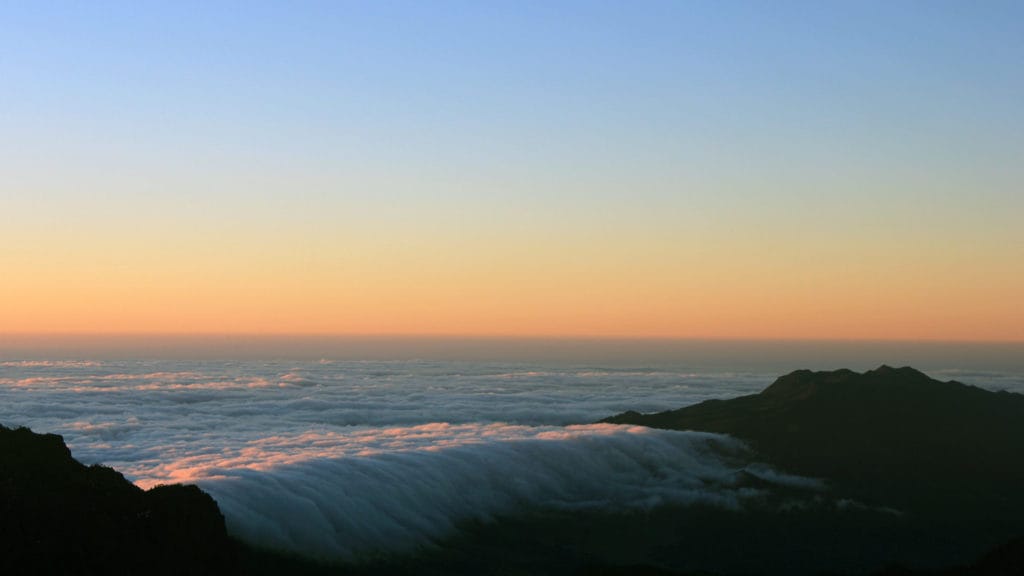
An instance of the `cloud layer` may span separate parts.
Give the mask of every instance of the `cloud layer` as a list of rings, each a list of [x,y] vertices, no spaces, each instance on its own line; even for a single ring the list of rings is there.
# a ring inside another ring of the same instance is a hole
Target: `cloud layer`
[[[627,409],[653,411],[756,392],[768,384],[774,376],[744,373],[695,374],[684,370],[535,366],[438,362],[81,362],[12,360],[0,363],[0,423],[63,434],[79,461],[112,465],[142,487],[171,482],[197,482],[212,493],[223,508],[231,530],[249,541],[323,557],[347,559],[365,552],[425,547],[450,534],[459,523],[538,509],[643,509],[665,504],[704,503],[733,508],[759,493],[739,481],[750,473],[762,478],[761,491],[781,484],[815,488],[813,481],[788,477],[749,460],[740,444],[726,437],[634,427],[585,424]],[[1010,389],[1022,386],[1019,375],[990,373],[987,380]]]
[[[256,454],[228,459],[223,469],[207,469],[205,474],[218,476],[199,483],[218,500],[233,532],[249,542],[323,558],[348,560],[375,551],[408,551],[429,545],[451,535],[462,521],[489,521],[496,516],[551,509],[605,511],[644,510],[667,504],[687,505],[699,502],[737,510],[746,499],[762,495],[763,491],[741,486],[741,470],[772,483],[814,488],[814,481],[780,475],[760,465],[738,462],[744,446],[728,437],[692,432],[658,431],[640,427],[604,425],[548,427],[431,424],[422,426],[364,431],[348,440],[359,454],[343,457],[332,453],[348,449],[323,437],[278,439],[263,443],[282,458],[265,469],[261,458],[243,462]],[[294,457],[288,446],[314,446],[322,442],[329,448],[327,456],[284,462]]]

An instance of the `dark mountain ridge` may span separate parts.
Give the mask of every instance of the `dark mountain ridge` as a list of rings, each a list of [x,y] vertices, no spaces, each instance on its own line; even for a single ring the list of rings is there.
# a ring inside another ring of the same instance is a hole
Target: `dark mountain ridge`
[[[644,425],[657,428],[706,431],[728,434],[743,440],[772,464],[793,473],[826,479],[835,495],[869,505],[895,509],[905,516],[907,524],[919,527],[920,538],[961,548],[972,555],[1024,533],[1024,394],[993,392],[953,381],[941,382],[911,368],[882,367],[864,373],[842,370],[823,372],[800,370],[781,377],[762,392],[728,400],[711,400],[672,411],[650,414],[627,412],[608,418],[603,422]]]
[[[11,429],[0,425],[0,574],[231,574],[237,572],[238,560],[235,546],[229,541],[222,516],[214,499],[194,485],[160,486],[144,491],[125,479],[119,472],[101,465],[85,466],[74,459],[60,435],[35,433],[26,428]]]

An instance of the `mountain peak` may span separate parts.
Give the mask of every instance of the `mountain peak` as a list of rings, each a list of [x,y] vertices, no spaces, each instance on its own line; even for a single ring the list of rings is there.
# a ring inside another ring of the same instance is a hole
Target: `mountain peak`
[[[873,370],[869,370],[863,374],[866,376],[872,375],[876,376],[895,377],[919,379],[932,379],[924,373],[911,367],[907,366],[897,368],[884,364]]]
[[[1019,458],[1024,432],[1024,395],[1009,393],[999,394],[954,381],[942,382],[913,368],[884,366],[862,373],[846,369],[827,371],[798,370],[780,377],[761,393],[713,402],[707,402],[655,414],[623,414],[605,420],[614,423],[646,425],[650,427],[727,433],[746,441],[784,466],[805,475],[846,477],[854,488],[863,480],[867,492],[873,486],[881,493],[899,477],[910,495],[941,475],[958,478],[959,486],[969,487],[994,470],[1004,470],[999,479],[991,481],[1001,489],[1024,482],[1024,461]],[[1006,474],[1006,461],[1019,462]]]
[[[863,373],[848,370],[822,371],[798,370],[782,376],[759,394],[701,403],[655,414],[621,414],[605,421],[678,430],[693,430],[727,434],[744,441],[770,464],[786,472],[825,480],[835,496],[902,513],[900,522],[914,523],[922,530],[935,530],[937,534],[970,526],[952,541],[960,545],[971,537],[988,547],[1019,533],[1024,504],[1019,492],[1024,480],[1024,395],[1008,392],[996,393],[954,381],[940,382],[912,368],[883,365]]]
[[[880,389],[887,394],[894,394],[896,390],[925,392],[954,384],[937,381],[920,371],[908,366],[897,368],[884,364],[875,369],[860,373],[847,369],[828,371],[797,370],[778,378],[775,382],[759,394],[763,397],[777,399],[784,399],[792,401],[806,399],[822,394],[829,394],[843,391],[854,393]]]

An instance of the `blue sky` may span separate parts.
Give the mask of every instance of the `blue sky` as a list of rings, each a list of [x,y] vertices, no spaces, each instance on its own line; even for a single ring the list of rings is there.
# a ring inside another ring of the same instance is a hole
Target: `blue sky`
[[[748,267],[766,243],[779,260],[835,266],[874,260],[930,262],[909,283],[956,273],[962,261],[986,263],[969,273],[987,278],[999,294],[972,288],[954,301],[1007,300],[1024,279],[1004,274],[1020,254],[1024,144],[1023,6],[1012,2],[326,2],[270,3],[248,2],[25,2],[0,5],[0,172],[8,245],[37,246],[9,265],[55,261],[63,246],[77,246],[76,260],[111,254],[117,233],[187,276],[203,250],[185,247],[171,255],[156,231],[205,239],[224,260],[257,262],[256,252],[280,251],[264,267],[280,269],[290,253],[323,270],[322,253],[352,248],[381,263],[378,277],[419,281],[405,272],[414,253],[396,257],[386,245],[397,241],[458,262],[463,276],[486,275],[473,251],[505,255],[509,277],[541,271],[516,264],[507,247],[543,239],[567,261],[587,260],[582,244],[613,254],[622,247],[668,261],[679,251],[691,270],[709,270],[726,260]],[[678,270],[656,279],[653,261],[637,281],[659,295],[688,291]],[[108,266],[137,268],[142,255],[124,255]],[[831,256],[806,256],[809,242],[824,246]],[[941,263],[937,253],[977,247]],[[723,245],[721,254],[697,247]],[[826,312],[844,308],[839,299]]]

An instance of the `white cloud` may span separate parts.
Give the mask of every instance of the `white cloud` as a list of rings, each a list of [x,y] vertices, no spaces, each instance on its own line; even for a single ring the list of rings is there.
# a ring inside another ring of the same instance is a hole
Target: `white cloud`
[[[78,460],[111,465],[141,485],[196,480],[219,500],[232,530],[250,540],[318,555],[345,558],[362,550],[425,545],[451,532],[457,524],[537,507],[627,509],[696,501],[734,508],[756,493],[736,483],[741,471],[787,489],[816,489],[816,481],[788,476],[745,458],[725,458],[713,447],[741,450],[734,441],[713,435],[585,424],[628,409],[649,412],[757,392],[773,380],[775,375],[739,373],[695,374],[684,370],[579,368],[437,362],[194,362],[165,361],[91,362],[8,361],[0,364],[0,423],[63,434]],[[987,380],[1003,387],[1021,385],[1019,374],[994,374]]]
[[[290,438],[269,438],[254,442],[252,448],[219,461],[215,458],[186,463],[185,473],[213,477],[198,483],[218,500],[232,532],[250,542],[322,558],[349,559],[358,554],[377,551],[408,551],[450,536],[461,522],[544,509],[610,511],[642,510],[668,504],[683,505],[699,503],[735,509],[760,492],[740,485],[743,470],[771,482],[817,488],[813,481],[786,476],[760,465],[737,464],[736,454],[744,451],[741,443],[727,437],[703,433],[653,430],[641,427],[602,425],[562,427],[530,427],[495,424],[465,425],[432,424],[419,426],[359,431],[344,440],[319,434]],[[325,448],[323,456],[312,456]]]

